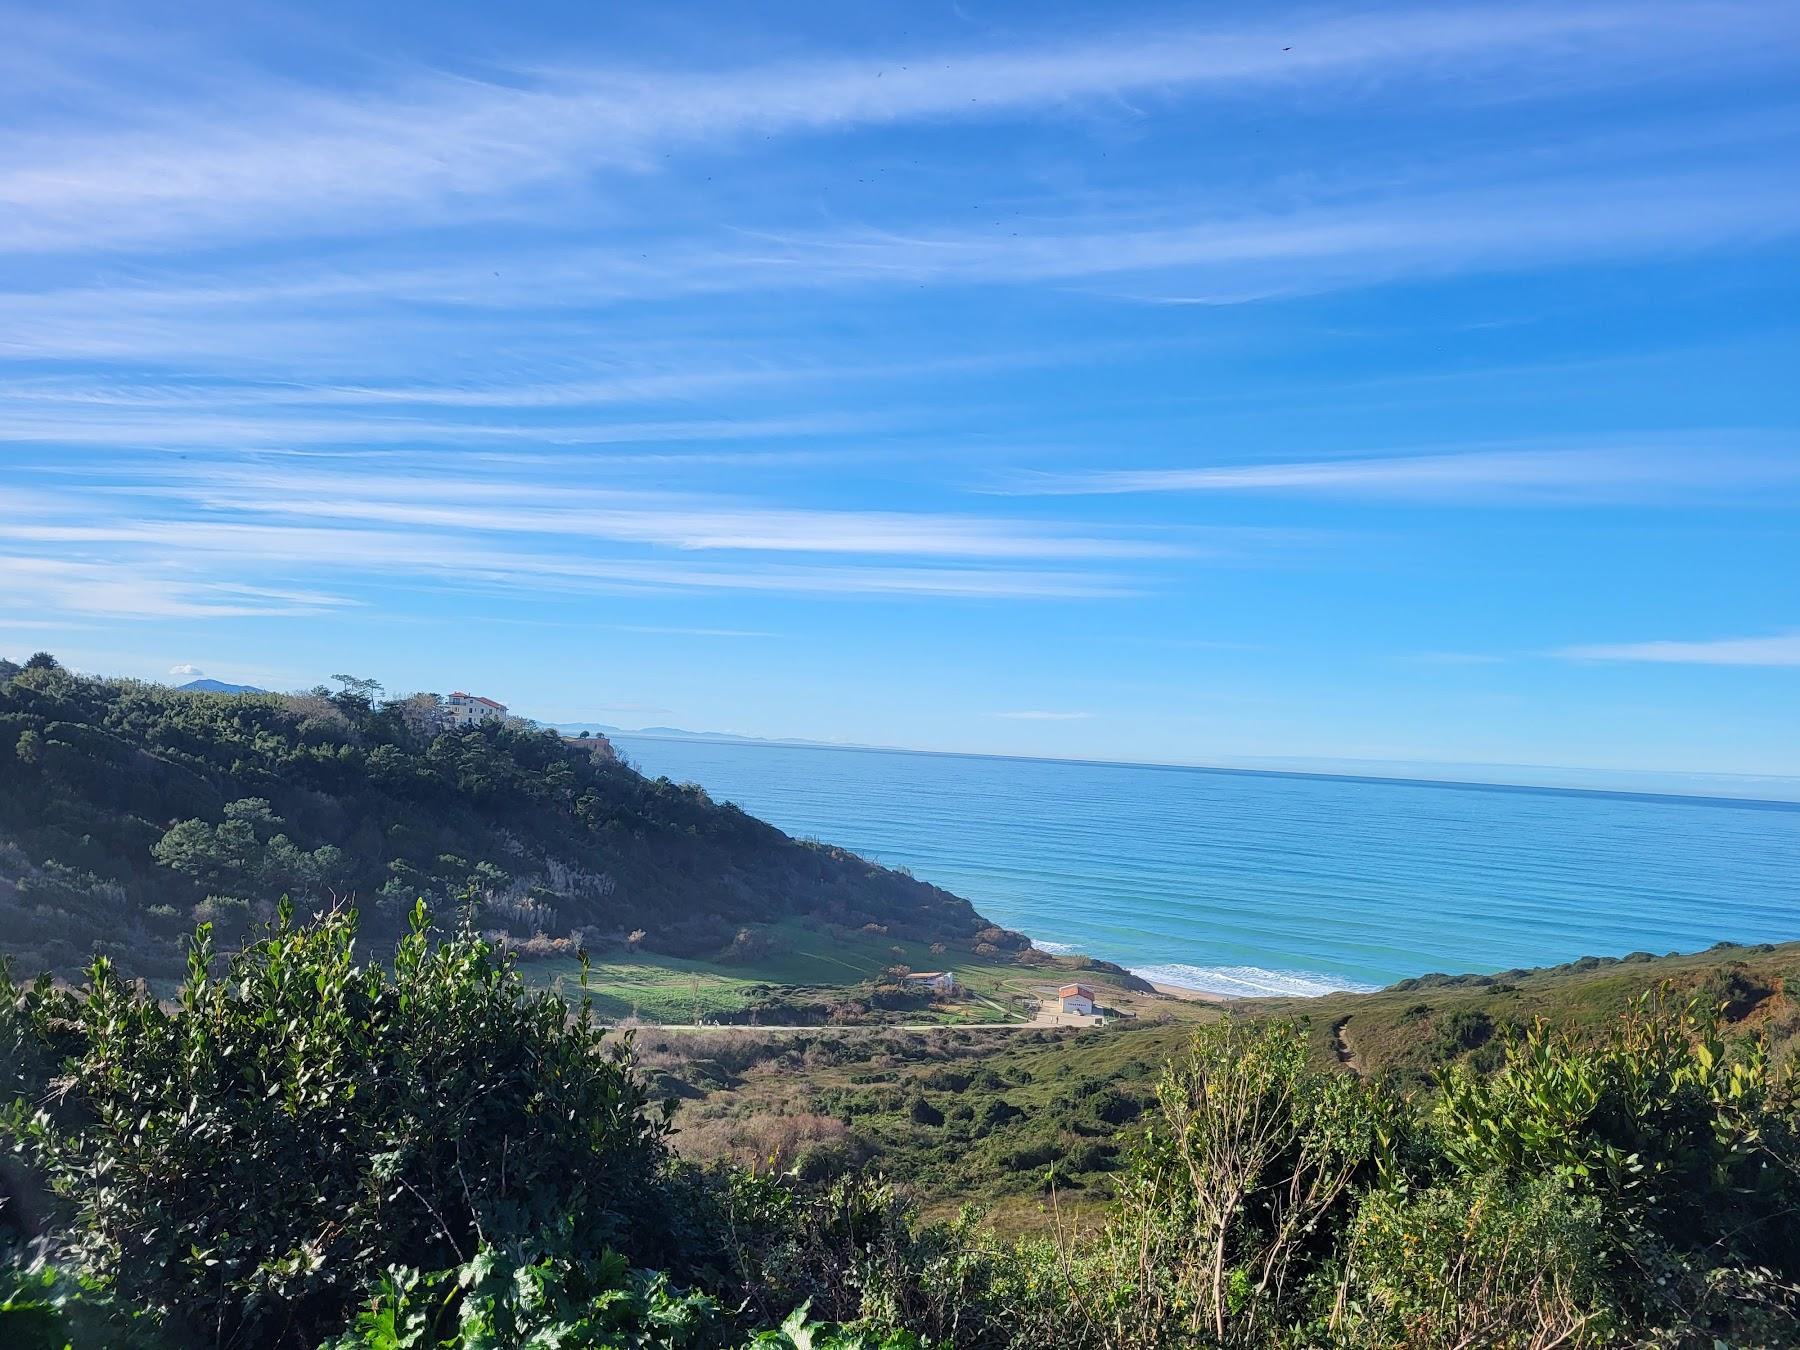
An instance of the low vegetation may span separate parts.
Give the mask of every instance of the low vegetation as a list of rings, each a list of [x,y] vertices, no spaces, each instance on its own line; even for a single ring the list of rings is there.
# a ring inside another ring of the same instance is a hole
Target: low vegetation
[[[862,1114],[815,1113],[773,1157],[698,1165],[669,1148],[669,1033],[638,1062],[586,1007],[525,986],[510,955],[462,928],[438,938],[418,908],[388,962],[360,960],[353,917],[337,911],[298,923],[288,910],[227,961],[200,931],[176,996],[164,1002],[97,959],[79,989],[46,980],[0,989],[11,1264],[0,1288],[0,1342],[8,1345],[736,1347],[1334,1346],[1787,1345],[1800,1335],[1800,1108],[1769,1046],[1785,991],[1738,1017],[1704,980],[1686,992],[1655,983],[1608,1023],[1498,1025],[1471,1050],[1462,1034],[1432,1079],[1351,1073],[1293,1016],[1232,1014],[1198,1027],[1134,1027],[1010,1048],[1041,1063],[1091,1045],[1109,1065],[1183,1038],[1168,1062],[1064,1095],[1070,1134],[1111,1146],[1109,1200],[1084,1205],[1048,1155],[1014,1159],[1041,1175],[1048,1230],[1009,1238],[970,1213],[934,1220],[860,1158]],[[976,1030],[930,1033],[949,1042],[909,1079],[870,1082],[915,1129],[968,1125],[982,1148],[1031,1112],[1000,1103],[1060,1084],[1011,1081],[974,1045]],[[905,1033],[856,1033],[881,1049],[857,1073],[909,1065]],[[726,1032],[718,1072],[743,1073]]]

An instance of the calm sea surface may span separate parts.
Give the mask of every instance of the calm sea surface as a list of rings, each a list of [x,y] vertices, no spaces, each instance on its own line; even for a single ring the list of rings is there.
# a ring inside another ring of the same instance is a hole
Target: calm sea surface
[[[1149,978],[1230,994],[1372,987],[1429,971],[1481,971],[1559,963],[1580,956],[1701,949],[1723,939],[1750,942],[1800,938],[1800,807],[1161,768],[614,736],[615,744],[643,772],[695,783],[796,835],[822,838],[955,891],[997,922],[1026,932],[1046,950],[1073,950],[1120,963]]]

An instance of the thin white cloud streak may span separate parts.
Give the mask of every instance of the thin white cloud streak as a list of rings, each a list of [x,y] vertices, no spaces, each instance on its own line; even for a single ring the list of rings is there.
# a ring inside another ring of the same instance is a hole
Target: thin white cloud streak
[[[1231,305],[1413,280],[1600,261],[1608,264],[1726,246],[1754,246],[1800,233],[1800,180],[1768,172],[1767,156],[1744,156],[1709,170],[1628,176],[1591,170],[1551,179],[1428,194],[1369,192],[1359,201],[1223,216],[1213,204],[1165,208],[1160,225],[1145,228],[1140,219],[1083,220],[1069,230],[1040,226],[1015,237],[921,225],[917,230],[790,235],[754,246],[659,238],[646,259],[620,248],[542,249],[530,280],[494,280],[484,256],[426,271],[377,265],[331,270],[332,306],[268,294],[305,285],[308,263],[278,282],[247,275],[175,285],[0,292],[0,350],[20,356],[232,361],[241,367],[270,366],[285,352],[315,362],[344,361],[346,349],[385,362],[384,346],[425,341],[475,342],[501,317],[517,326],[516,305],[530,305],[540,334],[552,316],[623,304],[748,291],[913,285],[958,286],[1133,283],[1178,292],[1125,298]],[[390,308],[399,299],[434,307],[431,320]]]
[[[1096,537],[1065,526],[939,513],[814,509],[718,503],[688,494],[587,489],[565,484],[529,484],[494,479],[394,478],[308,474],[245,474],[226,469],[185,484],[141,489],[151,496],[175,497],[207,513],[421,527],[478,534],[511,533],[574,537],[693,551],[739,551],[1020,560],[1173,558],[1192,554],[1189,546],[1134,539]],[[1248,532],[1236,531],[1226,536],[1242,543]]]
[[[244,586],[215,578],[270,574],[281,577],[346,574],[362,585],[424,580],[459,588],[509,591],[656,592],[688,590],[777,593],[823,597],[878,596],[978,599],[1105,598],[1136,593],[1121,578],[1060,570],[743,562],[705,565],[677,560],[591,557],[540,550],[493,549],[456,535],[187,520],[50,522],[0,519],[0,535],[13,547],[43,545],[38,556],[0,559],[0,574],[14,599],[28,599],[51,608],[150,617],[226,612],[205,597]],[[346,602],[327,593],[258,590],[281,604],[245,611],[263,613]],[[131,601],[92,611],[81,585],[103,586],[109,595],[138,587]]]
[[[208,493],[203,505],[271,515],[488,532],[563,535],[697,551],[736,551],[1013,559],[1109,559],[1177,557],[1190,551],[1170,545],[1031,532],[1002,521],[872,512],[669,508],[654,510],[455,506],[333,499],[254,500]]]
[[[265,380],[176,379],[164,374],[72,378],[67,376],[0,381],[0,407],[72,409],[129,409],[135,414],[235,412],[239,410],[323,406],[338,408],[424,407],[472,410],[537,410],[686,401],[702,396],[793,385],[872,383],[987,373],[1091,361],[1106,348],[1088,344],[1060,348],[979,353],[889,362],[835,362],[812,359],[771,361],[765,344],[756,344],[763,363],[663,365],[614,370],[579,379],[466,379],[447,384],[426,378],[380,384],[342,382],[326,378]]]
[[[554,424],[452,422],[396,416],[385,419],[362,416],[298,418],[254,415],[138,416],[8,413],[0,423],[0,442],[73,446],[182,449],[311,446],[527,444],[564,447],[644,443],[709,442],[834,435],[879,429],[892,424],[874,413],[826,413],[763,417],[668,420],[624,420],[608,423]]]
[[[1734,436],[1722,433],[1712,445],[1703,441],[1683,448],[1498,449],[1220,466],[1100,471],[1094,473],[1021,477],[1000,487],[1001,492],[1049,495],[1099,495],[1161,493],[1233,493],[1294,494],[1398,500],[1581,503],[1699,490],[1739,493],[1767,488],[1800,486],[1800,462],[1789,449],[1761,452],[1732,447]]]
[[[1749,163],[1725,170],[1626,177],[1585,176],[1423,196],[1391,196],[1378,201],[1191,221],[1147,229],[1115,228],[997,238],[990,232],[865,233],[791,237],[756,253],[720,251],[679,264],[665,285],[721,289],[746,285],[860,283],[1014,284],[1157,275],[1178,279],[1189,288],[1180,297],[1140,297],[1188,303],[1235,304],[1424,277],[1629,257],[1784,238],[1800,230],[1800,186],[1767,172],[1766,164]]]
[[[1581,645],[1561,649],[1553,654],[1567,660],[1597,662],[1617,662],[1752,667],[1800,667],[1800,633],[1782,635],[1695,641],[1659,640],[1633,643]]]
[[[357,604],[353,599],[324,592],[257,586],[234,580],[178,574],[180,569],[149,569],[139,566],[32,556],[0,555],[0,584],[11,603],[58,613],[122,619],[227,619],[310,616]]]
[[[246,72],[235,96],[146,121],[19,136],[0,160],[0,248],[47,250],[301,229],[382,213],[427,213],[453,203],[464,213],[532,186],[602,169],[645,171],[661,147],[921,120],[991,118],[1069,102],[1161,93],[1235,93],[1269,87],[1337,87],[1353,92],[1400,79],[1515,91],[1535,81],[1604,84],[1650,75],[1680,76],[1703,55],[1725,62],[1764,63],[1793,21],[1784,6],[1600,3],[1479,8],[1425,7],[1226,31],[1142,31],[1027,52],[935,53],[738,71],[679,73],[594,69],[560,73],[523,88],[434,76],[397,89],[339,92],[280,85],[265,72]]]

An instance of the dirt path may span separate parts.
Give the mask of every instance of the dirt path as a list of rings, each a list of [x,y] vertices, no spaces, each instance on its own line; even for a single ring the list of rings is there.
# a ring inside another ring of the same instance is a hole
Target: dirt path
[[[1338,1061],[1351,1072],[1361,1077],[1362,1069],[1345,1035],[1345,1029],[1350,1019],[1348,1015],[1334,1022],[1331,1029],[1334,1051]]]
[[[801,1025],[789,1024],[764,1025],[744,1024],[668,1024],[640,1023],[631,1027],[608,1027],[611,1031],[672,1032],[746,1032],[760,1034],[784,1033],[795,1034],[893,1032],[920,1032],[974,1030],[1013,1031],[1052,1029],[1057,1026],[1072,1027],[1070,1022],[1029,1021],[1000,1023],[992,1022],[904,1024],[885,1024],[881,1023]]]
[[[1055,1029],[1080,1029],[1103,1025],[1103,1018],[1062,1013],[1058,999],[1041,1000],[1033,1019],[1023,1021],[954,1023],[814,1025],[751,1025],[731,1023],[711,1024],[662,1024],[642,1023],[633,1028],[612,1028],[616,1030],[633,1029],[647,1031],[689,1032],[712,1032],[749,1031],[759,1033],[795,1033],[893,1031],[999,1030],[1004,1031]],[[983,999],[990,1007],[1000,1006]]]

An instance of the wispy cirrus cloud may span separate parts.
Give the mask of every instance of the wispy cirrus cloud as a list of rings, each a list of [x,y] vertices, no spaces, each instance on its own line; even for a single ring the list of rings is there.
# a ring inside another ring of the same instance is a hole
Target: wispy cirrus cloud
[[[149,618],[308,612],[347,603],[338,592],[371,585],[424,585],[469,593],[645,593],[699,591],[834,597],[879,596],[973,600],[1102,598],[1134,593],[1142,579],[1083,567],[1174,555],[1171,546],[1051,525],[951,513],[808,510],[670,492],[638,492],[455,474],[411,477],[308,474],[241,466],[188,475],[128,475],[96,491],[18,490],[0,491],[0,570],[15,601],[78,612]]]
[[[999,239],[990,231],[861,232],[794,236],[755,252],[731,249],[667,258],[669,284],[706,290],[855,281],[864,283],[1013,284],[1156,276],[1179,279],[1187,288],[1178,296],[1126,297],[1199,304],[1229,304],[1463,273],[1581,262],[1784,237],[1800,231],[1800,187],[1768,178],[1765,164],[1753,159],[1725,170],[1526,181],[1433,194],[1383,192],[1374,200],[1225,214],[1214,205],[1198,205],[1187,219],[1146,228],[1123,221],[1098,229],[1030,228]]]
[[[1210,199],[1162,204],[1149,224],[1139,212],[1036,219],[1011,232],[947,228],[940,217],[874,228],[771,232],[755,241],[672,230],[652,241],[627,240],[606,247],[537,242],[528,257],[483,248],[432,269],[380,259],[353,265],[315,263],[161,284],[0,292],[8,332],[0,346],[22,355],[226,354],[248,318],[266,329],[257,347],[295,346],[317,358],[350,314],[372,329],[418,332],[424,320],[395,301],[445,307],[435,324],[453,321],[466,334],[524,304],[553,324],[556,312],[749,291],[903,286],[1138,285],[1119,298],[1167,303],[1228,305],[1416,280],[1625,259],[1791,238],[1800,231],[1800,186],[1767,171],[1767,150],[1737,155],[1709,170],[1580,169],[1562,176],[1417,191],[1377,181],[1345,200],[1287,202],[1251,210]],[[592,403],[776,379],[776,375],[724,371],[627,381],[549,395]],[[363,390],[354,401],[418,401],[479,407],[479,396]]]
[[[0,586],[6,591],[7,603],[25,610],[120,619],[240,619],[258,617],[302,617],[355,606],[361,602],[329,591],[256,584],[232,578],[226,568],[213,575],[176,565],[122,566],[110,562],[0,553]]]
[[[1625,643],[1577,645],[1560,649],[1553,654],[1568,660],[1596,662],[1625,662],[1694,665],[1792,667],[1800,666],[1800,632],[1767,636],[1702,640],[1657,640]]]
[[[348,90],[324,89],[247,71],[239,85],[202,85],[190,107],[176,114],[120,107],[111,122],[93,127],[44,127],[0,156],[0,248],[46,250],[327,228],[371,212],[493,209],[529,187],[600,170],[646,172],[667,147],[925,120],[995,118],[1095,99],[1306,86],[1358,91],[1372,80],[1514,92],[1532,81],[1603,84],[1651,72],[1676,77],[1697,52],[1746,63],[1765,63],[1784,14],[1761,7],[1660,3],[1625,5],[1612,2],[1482,8],[1427,7],[1227,28],[1167,27],[1093,35],[1070,45],[983,52],[929,51],[853,60],[834,58],[748,69],[687,71],[571,67],[518,75],[507,83],[440,74]]]
[[[153,527],[28,527],[8,532],[13,547],[54,542],[108,547],[105,561],[0,553],[0,576],[12,605],[133,620],[302,616],[366,602],[350,598],[347,590],[424,585],[455,593],[535,596],[704,592],[835,598],[880,597],[978,601],[1118,598],[1135,593],[1134,583],[1121,577],[1063,570],[765,563],[696,564],[664,559],[594,557],[527,549],[481,549],[455,537],[375,534],[344,530],[294,531],[276,527],[165,525]],[[302,590],[230,579],[247,576],[314,579],[322,589]]]
[[[626,418],[611,421],[570,423],[456,422],[416,417],[321,416],[310,418],[221,413],[123,416],[67,411],[59,414],[8,414],[0,423],[0,442],[145,450],[325,447],[565,447],[745,441],[841,435],[882,429],[886,423],[880,414],[828,413],[762,417],[710,417],[674,420]]]
[[[399,475],[211,465],[199,473],[164,472],[151,482],[107,487],[107,496],[172,504],[212,521],[311,521],[452,531],[473,536],[520,534],[650,546],[677,550],[1015,560],[1165,559],[1189,556],[1201,547],[1238,547],[1267,541],[1262,532],[1249,529],[1194,530],[1182,541],[1144,537],[1143,531],[1099,533],[1078,524],[1023,520],[965,513],[804,508],[666,490],[629,489],[550,478],[528,480],[481,473]],[[38,496],[39,510],[56,499]]]
[[[1639,444],[1584,448],[1499,448],[1254,463],[1017,476],[1001,486],[998,491],[1050,495],[1111,495],[1152,493],[1295,494],[1395,500],[1578,503],[1693,490],[1731,491],[1800,487],[1800,462],[1789,447],[1727,431],[1678,445],[1653,436]]]

